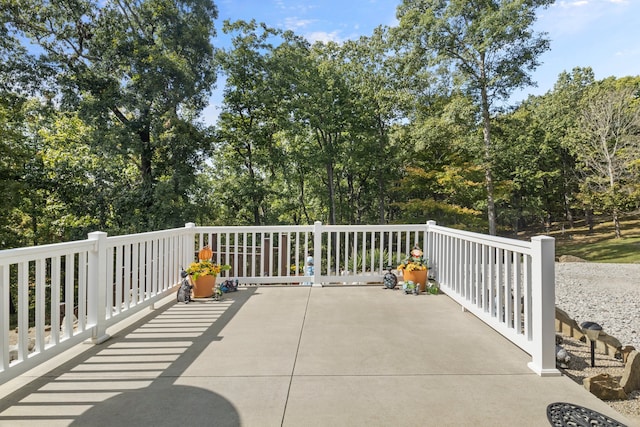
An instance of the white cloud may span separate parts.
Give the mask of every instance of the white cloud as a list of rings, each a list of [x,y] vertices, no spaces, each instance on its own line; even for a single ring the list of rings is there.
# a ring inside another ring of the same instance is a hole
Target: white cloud
[[[306,14],[319,7],[316,5],[309,4],[302,2],[303,3],[293,2],[295,4],[289,4],[283,0],[274,0],[274,3],[277,8],[284,11],[288,13],[292,13]]]
[[[312,33],[305,34],[305,38],[312,43],[317,42],[315,41],[320,41],[324,43],[331,42],[341,43],[343,41],[339,35],[339,31],[327,32],[321,31],[311,32]]]
[[[286,29],[295,31],[303,28],[307,27],[317,21],[308,19],[301,19],[297,17],[288,17],[284,19]]]
[[[575,0],[567,1],[563,0],[556,3],[551,6],[552,8],[554,7],[558,8],[565,9],[565,10],[589,5],[589,0]]]
[[[639,56],[640,54],[640,49],[624,49],[626,50],[617,51],[615,54],[616,57],[628,57]]]
[[[566,34],[578,34],[598,27],[603,20],[614,19],[622,14],[627,13],[628,6],[630,5],[629,0],[561,0],[552,5],[546,10],[540,9],[539,21],[543,29],[556,36]]]

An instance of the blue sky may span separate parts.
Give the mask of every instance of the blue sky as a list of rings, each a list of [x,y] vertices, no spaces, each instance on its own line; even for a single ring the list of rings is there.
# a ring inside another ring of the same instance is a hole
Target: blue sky
[[[551,49],[540,57],[542,64],[532,76],[539,87],[530,87],[513,95],[512,101],[517,102],[530,94],[541,95],[552,89],[560,73],[578,67],[592,66],[597,80],[612,76],[640,76],[640,0],[556,0],[555,4],[546,9],[539,9],[535,30],[547,32],[551,43]],[[218,47],[225,47],[229,44],[220,30],[223,20],[254,19],[273,27],[292,30],[310,41],[343,41],[372,33],[373,29],[379,25],[396,26],[395,10],[402,0],[218,0],[219,18],[217,24],[218,36],[214,42]],[[204,115],[206,123],[213,124],[219,112],[223,80],[219,79],[218,86]]]

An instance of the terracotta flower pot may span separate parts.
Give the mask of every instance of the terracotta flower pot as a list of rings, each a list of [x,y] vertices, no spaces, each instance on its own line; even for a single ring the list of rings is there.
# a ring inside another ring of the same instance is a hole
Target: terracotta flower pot
[[[403,278],[405,282],[410,281],[414,282],[414,283],[419,285],[420,292],[426,292],[426,287],[428,270],[417,270],[411,271],[403,270]]]
[[[202,275],[204,276],[199,276],[196,280],[192,280],[193,286],[193,294],[194,298],[208,298],[213,296],[216,282],[216,276],[210,275]]]

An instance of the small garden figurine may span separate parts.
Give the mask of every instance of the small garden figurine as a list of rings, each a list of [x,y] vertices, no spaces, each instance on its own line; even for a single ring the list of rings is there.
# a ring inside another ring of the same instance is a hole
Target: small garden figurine
[[[308,276],[314,276],[314,260],[312,256],[308,256],[306,260],[305,271],[305,275]],[[303,285],[307,286],[311,286],[312,282],[304,282]]]

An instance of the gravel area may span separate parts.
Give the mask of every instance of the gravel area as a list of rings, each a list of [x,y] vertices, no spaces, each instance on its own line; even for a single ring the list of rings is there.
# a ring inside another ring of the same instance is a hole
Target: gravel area
[[[592,321],[600,324],[605,332],[617,338],[624,345],[631,345],[640,350],[640,264],[608,264],[576,262],[572,263],[556,263],[556,305],[580,324],[585,321]]]
[[[608,264],[576,262],[572,263],[556,263],[556,305],[580,324],[584,321],[593,321],[600,324],[605,332],[619,340],[622,345],[631,345],[640,350],[640,264]],[[579,384],[587,377],[605,372],[620,381],[625,365],[614,357],[596,353],[596,367],[590,367],[590,350],[588,344],[565,337],[562,345],[568,352],[571,357],[568,367],[562,371]],[[626,401],[607,401],[609,405],[640,426],[640,390],[635,390]]]

